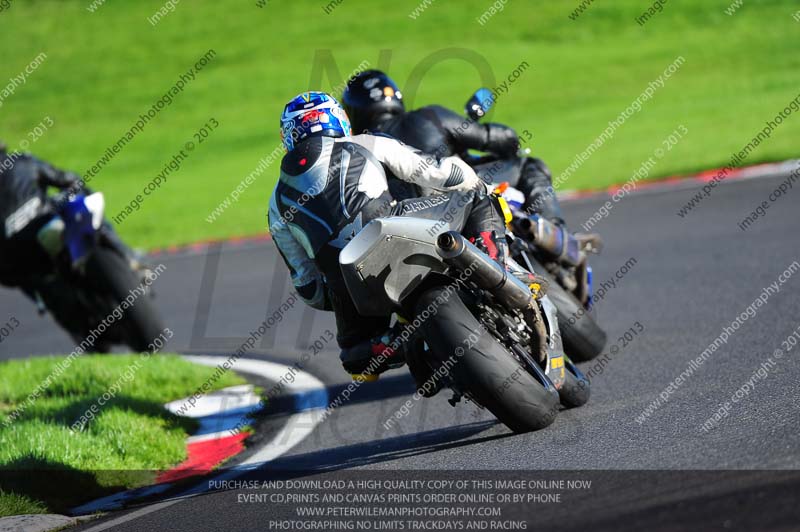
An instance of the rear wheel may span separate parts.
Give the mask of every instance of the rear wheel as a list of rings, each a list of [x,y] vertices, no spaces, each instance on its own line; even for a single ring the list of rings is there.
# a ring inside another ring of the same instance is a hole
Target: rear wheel
[[[590,385],[589,381],[575,365],[567,358],[565,361],[565,379],[558,393],[562,404],[567,408],[573,408],[581,406],[588,402],[590,395]]]
[[[565,290],[544,268],[535,263],[537,267],[535,274],[545,276],[549,283],[547,294],[557,309],[557,318],[565,351],[574,362],[583,362],[591,360],[600,354],[606,343],[606,334],[593,317],[573,295]]]
[[[141,283],[138,275],[131,269],[127,261],[115,251],[99,246],[92,253],[88,260],[86,269],[89,280],[94,283],[111,305],[107,312],[112,313],[118,306],[123,312],[122,320],[127,344],[135,351],[140,352],[150,351],[151,345],[164,331],[164,325],[159,315],[146,294],[136,295]],[[122,303],[132,295],[136,296],[130,306]]]
[[[437,310],[422,322],[423,335],[439,365],[449,368],[449,374],[460,387],[469,392],[471,397],[494,414],[497,418],[515,432],[522,433],[544,428],[553,422],[558,411],[559,397],[551,384],[541,382],[532,376],[520,362],[483,327],[461,300],[457,292],[450,292],[440,287],[428,291],[421,296],[416,304],[415,315],[423,318],[425,309],[431,307]]]

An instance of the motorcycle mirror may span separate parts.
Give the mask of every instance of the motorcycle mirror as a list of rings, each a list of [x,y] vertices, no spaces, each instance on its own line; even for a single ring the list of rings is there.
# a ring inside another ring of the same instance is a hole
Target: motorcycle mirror
[[[486,88],[479,88],[468,101],[465,107],[466,114],[473,120],[477,121],[488,113],[489,110],[493,107],[495,100],[490,90]]]

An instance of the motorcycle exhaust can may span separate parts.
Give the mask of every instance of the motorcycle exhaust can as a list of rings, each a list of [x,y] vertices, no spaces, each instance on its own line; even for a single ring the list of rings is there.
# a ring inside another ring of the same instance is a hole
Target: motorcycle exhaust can
[[[563,262],[571,266],[577,266],[586,258],[580,247],[580,242],[569,232],[536,214],[528,218],[521,218],[517,223],[522,230],[530,234],[536,245],[548,252]]]
[[[459,270],[471,272],[471,278],[479,287],[488,291],[513,308],[524,309],[532,308],[535,303],[531,290],[525,283],[510,275],[505,269],[457,232],[451,231],[440,234],[437,240],[437,252],[446,264]]]

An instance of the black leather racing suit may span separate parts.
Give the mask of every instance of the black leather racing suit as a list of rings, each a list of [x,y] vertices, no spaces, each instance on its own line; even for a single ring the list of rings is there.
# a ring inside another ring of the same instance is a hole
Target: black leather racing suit
[[[14,153],[0,153],[0,225],[0,283],[16,287],[32,276],[49,271],[52,267],[50,258],[39,244],[36,236],[38,231],[48,219],[48,214],[52,214],[52,207],[47,198],[47,188],[51,186],[63,189],[69,187],[75,182],[76,176],[62,171],[28,154]]]
[[[82,186],[80,178],[77,174],[60,170],[30,154],[0,152],[0,284],[22,288],[29,296],[30,282],[53,272],[53,260],[41,246],[38,239],[38,232],[55,214],[54,203],[48,196],[48,187],[88,195],[92,191]],[[132,262],[132,267],[138,264],[138,256],[123,243],[108,221],[104,220],[101,232],[105,241]]]
[[[479,180],[470,167],[459,158],[446,158],[431,164],[400,142],[384,136],[360,135],[346,138],[314,137],[302,141],[282,159],[280,177],[270,202],[269,220],[272,236],[290,272],[293,283],[300,297],[313,308],[335,311],[338,343],[344,350],[386,332],[390,319],[359,316],[344,284],[338,262],[340,250],[372,219],[384,216],[410,216],[445,221],[450,219],[449,228],[473,236],[493,231],[503,235],[504,221],[491,198],[476,188]],[[453,192],[397,201],[390,193],[387,182],[387,173],[405,181],[430,189]]]
[[[513,129],[503,125],[493,123],[481,124],[438,105],[432,105],[393,117],[378,125],[376,129],[428,154],[443,157],[463,154],[470,149],[489,152],[509,161],[510,165],[515,167],[513,172],[504,172],[503,177],[526,196],[524,207],[530,214],[537,213],[559,224],[563,225],[563,216],[557,199],[552,189],[552,173],[543,160],[536,158],[525,158],[518,170],[516,153],[519,147],[519,140]]]

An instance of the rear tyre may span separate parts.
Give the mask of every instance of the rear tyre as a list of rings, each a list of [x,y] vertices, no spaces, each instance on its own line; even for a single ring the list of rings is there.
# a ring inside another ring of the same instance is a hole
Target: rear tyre
[[[557,309],[557,316],[563,344],[566,352],[573,361],[579,363],[591,360],[600,354],[606,343],[607,337],[605,332],[575,297],[564,289],[552,276],[548,275],[543,267],[539,266],[535,274],[546,277],[549,282],[547,294]]]
[[[98,245],[93,251],[87,262],[86,270],[89,281],[95,283],[101,293],[110,303],[109,312],[113,312],[131,293],[135,294],[140,284],[140,278],[131,269],[128,263],[124,258],[114,251]],[[149,298],[145,294],[138,296],[128,308],[123,311],[122,321],[125,332],[126,342],[132,350],[139,352],[145,352],[150,350],[154,340],[162,334],[164,330],[163,322]]]
[[[422,294],[416,304],[414,315],[420,317],[424,337],[439,365],[446,365],[452,378],[478,402],[489,410],[502,422],[515,432],[521,433],[540,429],[552,424],[558,411],[559,398],[551,383],[549,388],[533,377],[511,353],[486,331],[461,300],[457,292],[449,292],[440,286]],[[428,306],[437,309],[426,320],[423,313]]]
[[[558,392],[562,405],[567,408],[573,408],[581,406],[587,403],[590,397],[590,385],[589,381],[575,365],[569,359],[565,359],[565,380]]]

